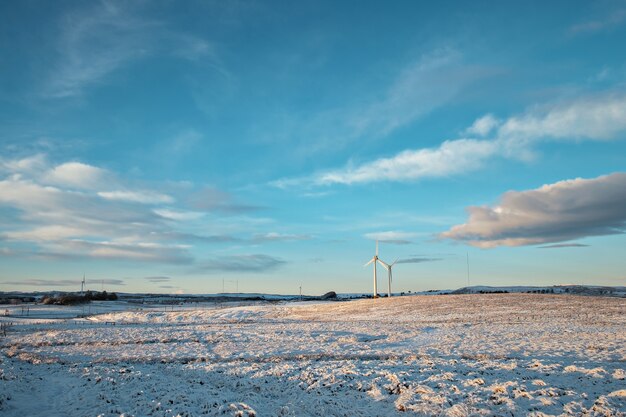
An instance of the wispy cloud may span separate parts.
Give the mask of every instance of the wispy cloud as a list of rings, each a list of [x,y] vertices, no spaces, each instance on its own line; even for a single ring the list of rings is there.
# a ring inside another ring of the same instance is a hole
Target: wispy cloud
[[[399,264],[414,263],[418,263],[431,262],[443,260],[443,258],[421,257],[411,257],[413,258],[408,258],[400,259],[396,262]]]
[[[609,11],[606,15],[594,20],[590,20],[580,23],[574,25],[569,28],[569,34],[574,35],[588,34],[610,29],[620,25],[626,22],[626,8]]]
[[[312,235],[300,234],[284,234],[273,232],[269,232],[262,234],[256,234],[251,238],[252,242],[265,242],[288,241],[297,241],[308,240],[312,239]]]
[[[155,209],[154,212],[160,216],[169,219],[179,221],[183,221],[196,220],[203,217],[206,213],[191,211],[185,211],[175,210],[168,208],[163,208],[159,209]]]
[[[43,287],[58,287],[56,286],[64,287],[73,286],[75,287],[80,286],[81,280],[69,280],[65,279],[61,280],[52,280],[30,279],[25,279],[18,281],[11,281],[5,282],[5,284],[12,285],[30,286]]]
[[[287,263],[280,259],[268,255],[260,254],[252,254],[250,255],[240,255],[224,256],[205,261],[195,269],[196,271],[205,272],[245,272],[258,273],[272,271],[282,266]]]
[[[45,156],[40,153],[28,157],[15,159],[6,159],[0,158],[0,172],[15,174],[30,174],[43,172],[48,166]]]
[[[486,114],[475,121],[470,127],[465,130],[466,134],[470,135],[485,136],[492,132],[495,128],[499,126],[500,121],[491,114]]]
[[[606,140],[615,139],[619,133],[626,131],[626,95],[622,92],[611,92],[603,94],[580,97],[570,101],[549,105],[536,106],[522,115],[512,117],[503,122],[498,129],[498,137],[511,140],[529,139],[533,140],[545,138],[564,140],[577,140],[581,139],[600,140]]]
[[[540,249],[545,249],[564,248],[575,248],[588,247],[591,245],[576,243],[565,243],[563,244],[556,244],[543,246],[537,247]]]
[[[50,287],[73,287],[78,288],[81,283],[81,279],[71,280],[65,279],[55,280],[33,279],[23,279],[25,280],[3,282],[8,285],[41,287],[43,289]],[[103,284],[117,286],[121,286],[125,285],[125,281],[118,279],[102,279],[100,280],[86,280],[86,284]]]
[[[170,196],[161,193],[150,191],[127,191],[120,190],[116,191],[102,191],[97,193],[97,195],[105,199],[140,203],[147,204],[156,204],[171,203],[175,200]]]
[[[536,144],[542,141],[611,140],[623,137],[621,133],[626,132],[626,95],[622,91],[579,97],[572,100],[535,106],[522,114],[501,120],[490,114],[477,119],[465,132],[487,137],[482,139],[464,138],[446,141],[437,147],[406,150],[395,155],[356,165],[349,164],[344,168],[318,173],[308,177],[275,180],[272,185],[282,188],[297,186],[318,186],[336,184],[349,185],[385,181],[414,181],[426,178],[438,178],[462,174],[480,169],[494,158],[532,159]]]
[[[313,154],[319,154],[330,150],[337,151],[358,142],[359,144],[388,136],[398,129],[407,126],[454,99],[469,85],[491,74],[492,70],[467,64],[461,51],[448,47],[441,47],[427,52],[400,68],[393,74],[389,74],[390,83],[362,95],[358,102],[352,102],[314,114],[307,113],[303,116],[283,115],[277,120],[272,120],[270,139],[273,143],[281,138],[290,142],[291,152],[297,157],[308,157]]]
[[[198,38],[189,34],[171,32],[166,25],[158,20],[147,18],[142,4],[112,1],[104,1],[95,3],[87,3],[65,14],[59,23],[59,35],[57,41],[58,58],[52,69],[43,93],[50,98],[59,98],[80,96],[87,87],[106,82],[110,75],[136,61],[158,53],[163,53],[190,61],[207,60],[217,69],[224,72],[214,46],[210,41]]]
[[[124,281],[119,279],[101,279],[97,280],[89,279],[91,280],[86,280],[86,284],[96,284],[115,285],[126,285]]]
[[[321,174],[314,179],[313,183],[317,185],[340,184],[353,184],[383,181],[410,181],[423,178],[444,177],[477,169],[482,166],[486,159],[496,154],[499,145],[493,141],[466,139],[445,142],[437,148],[433,148],[404,151],[392,157],[380,159],[354,167],[350,167]]]
[[[412,239],[417,235],[415,233],[396,231],[386,231],[382,232],[376,232],[364,234],[367,239],[376,240],[380,242],[392,244],[410,244]]]
[[[58,64],[51,76],[45,94],[50,97],[59,98],[80,95],[86,86],[101,82],[103,78],[132,60],[147,55],[148,33],[157,23],[133,17],[122,5],[111,2],[104,2],[90,5],[87,9],[75,10],[67,14],[60,23],[61,31],[58,47],[60,55]]]
[[[363,108],[354,110],[346,120],[353,136],[357,137],[365,134],[386,135],[400,127],[404,126],[447,102],[453,97],[466,85],[478,77],[472,68],[463,65],[461,52],[451,48],[442,48],[428,52],[402,70],[383,96],[379,99]]]
[[[143,278],[151,282],[157,283],[162,282],[168,282],[172,279],[170,277],[164,276],[153,276]]]
[[[493,207],[481,206],[472,206],[468,208],[469,218],[466,223],[452,227],[449,231],[440,234],[440,237],[465,242],[477,247],[516,246],[568,241],[591,236],[618,234],[626,232],[626,187],[626,173],[616,173],[592,179],[576,179],[558,182],[527,191],[511,191],[504,194],[499,204]]]
[[[235,200],[231,194],[213,187],[206,187],[190,195],[187,199],[189,206],[197,210],[210,211],[215,211],[227,214],[239,214],[257,211],[263,209],[263,207],[239,203]]]
[[[47,245],[52,255],[56,249],[63,254],[69,251],[73,253],[81,253],[91,258],[108,259],[121,259],[146,262],[156,262],[178,264],[188,264],[193,262],[193,257],[187,252],[187,246],[174,244],[170,244],[164,245],[151,242],[130,242],[132,243],[101,241],[95,242],[83,240],[75,239],[59,241],[54,245]]]

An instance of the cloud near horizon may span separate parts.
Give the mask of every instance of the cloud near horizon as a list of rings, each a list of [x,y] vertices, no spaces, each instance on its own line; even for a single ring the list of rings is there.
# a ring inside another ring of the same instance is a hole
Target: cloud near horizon
[[[172,279],[170,277],[164,276],[153,276],[151,277],[144,277],[144,279],[148,280],[148,281],[156,283],[164,282],[168,282]]]
[[[20,256],[49,259],[116,259],[137,262],[152,262],[176,264],[191,264],[195,260],[190,250],[194,244],[236,241],[235,237],[223,235],[200,236],[184,231],[181,225],[201,218],[206,212],[191,211],[173,206],[176,202],[174,198],[160,191],[134,187],[128,180],[124,182],[114,173],[104,169],[76,161],[57,164],[50,163],[44,155],[40,154],[16,160],[0,158],[0,208],[10,209],[16,220],[0,231],[0,238],[6,245],[0,252],[0,256]],[[211,206],[220,205],[220,198],[225,199],[223,205],[230,206],[232,198],[229,194],[214,190]],[[109,191],[110,188],[124,191]]]
[[[626,233],[626,173],[614,173],[592,179],[573,179],[546,185],[533,190],[521,191],[509,191],[503,195],[500,202],[495,207],[481,206],[472,206],[468,208],[469,218],[465,224],[457,225],[439,235],[441,238],[461,241],[477,247],[488,248],[500,246],[518,246],[562,242],[593,236],[599,236]]]
[[[431,262],[443,260],[443,258],[439,258],[419,257],[415,257],[411,258],[400,259],[396,262],[399,264],[416,263],[418,263]]]
[[[575,248],[588,247],[591,245],[576,243],[566,243],[562,244],[555,244],[544,246],[537,247],[540,249],[547,249],[568,248]]]
[[[260,273],[275,270],[288,262],[271,256],[262,254],[252,254],[250,255],[233,255],[217,257],[205,261],[194,269],[198,272],[241,272]]]
[[[73,280],[69,279],[52,280],[42,279],[24,279],[26,280],[4,282],[4,284],[10,285],[23,286],[54,287],[80,287],[82,280],[80,279]],[[99,280],[86,280],[85,284],[101,285],[103,284],[117,286],[121,286],[126,285],[124,281],[119,279],[103,279]]]

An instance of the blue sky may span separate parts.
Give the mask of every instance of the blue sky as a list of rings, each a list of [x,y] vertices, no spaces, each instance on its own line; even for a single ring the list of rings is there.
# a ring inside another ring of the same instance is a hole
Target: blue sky
[[[388,262],[401,259],[394,271],[394,291],[457,288],[467,284],[466,257],[470,258],[470,283],[490,285],[543,285],[573,283],[625,285],[626,262],[626,1],[574,2],[378,2],[66,2],[3,2],[0,12],[0,290],[76,290],[84,273],[91,288],[118,291],[209,293],[221,291],[284,293],[363,292],[371,291],[371,270],[361,266],[372,257],[376,239],[380,240],[380,257]]]

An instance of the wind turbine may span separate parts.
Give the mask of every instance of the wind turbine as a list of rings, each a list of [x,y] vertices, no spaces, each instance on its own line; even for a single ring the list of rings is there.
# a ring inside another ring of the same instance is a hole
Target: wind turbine
[[[373,263],[374,271],[373,270],[374,288],[374,298],[378,298],[377,285],[377,262],[381,262],[378,257],[378,240],[376,240],[376,252],[374,256],[369,262],[364,265],[364,267],[369,265]]]
[[[398,257],[392,264],[388,264],[383,261],[379,259],[378,258],[378,262],[388,271],[388,297],[391,297],[391,293],[392,273],[392,267],[397,263],[398,259]]]

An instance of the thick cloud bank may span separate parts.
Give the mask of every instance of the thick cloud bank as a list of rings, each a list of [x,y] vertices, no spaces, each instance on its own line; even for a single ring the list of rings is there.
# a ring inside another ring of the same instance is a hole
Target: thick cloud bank
[[[616,173],[592,179],[577,179],[562,181],[532,190],[506,192],[496,207],[474,206],[468,208],[469,218],[466,223],[452,227],[449,231],[442,233],[441,237],[466,242],[477,247],[515,246],[540,244],[567,241],[585,237],[624,233],[626,228],[626,173]]]

